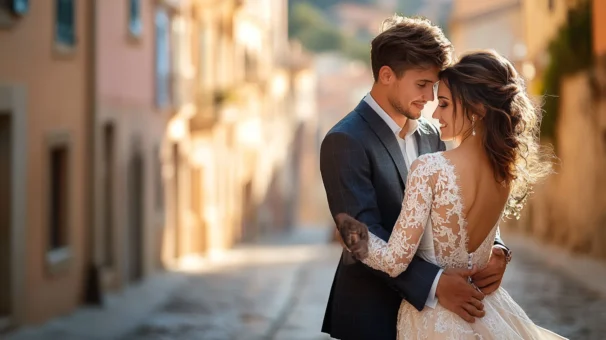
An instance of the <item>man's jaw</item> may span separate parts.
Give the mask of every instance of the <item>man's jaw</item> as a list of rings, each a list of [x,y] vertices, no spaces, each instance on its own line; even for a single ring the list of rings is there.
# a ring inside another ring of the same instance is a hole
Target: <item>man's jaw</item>
[[[414,103],[413,101],[411,106],[412,106],[420,110],[418,111],[421,112],[422,112],[426,103],[427,102],[423,102],[415,101]]]

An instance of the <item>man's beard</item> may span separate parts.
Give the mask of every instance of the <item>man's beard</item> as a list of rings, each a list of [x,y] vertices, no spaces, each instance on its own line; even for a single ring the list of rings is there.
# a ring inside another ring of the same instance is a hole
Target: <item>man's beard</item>
[[[398,113],[412,120],[416,120],[420,118],[420,114],[417,116],[413,114],[413,113],[403,107],[398,101],[388,97],[388,100],[393,109]]]

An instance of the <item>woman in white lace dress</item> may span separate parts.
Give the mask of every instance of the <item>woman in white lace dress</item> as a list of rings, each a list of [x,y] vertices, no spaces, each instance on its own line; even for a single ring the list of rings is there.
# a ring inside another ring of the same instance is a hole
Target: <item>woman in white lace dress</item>
[[[402,210],[388,243],[368,232],[366,226],[344,213],[337,216],[337,225],[347,246],[357,258],[369,266],[395,277],[405,270],[415,254],[446,269],[482,267],[488,263],[500,220],[505,216],[518,214],[533,183],[551,172],[550,154],[541,149],[537,139],[540,120],[540,110],[534,108],[525,90],[523,81],[509,61],[491,50],[466,55],[455,65],[441,72],[438,93],[439,104],[433,117],[440,121],[441,139],[454,141],[458,145],[454,150],[421,156],[412,165],[408,176]],[[534,324],[503,288],[499,289],[483,299],[485,316],[472,323],[467,323],[456,314],[438,305],[435,309],[427,308],[420,312],[406,302],[402,303],[398,318],[398,339],[561,339],[561,337]]]

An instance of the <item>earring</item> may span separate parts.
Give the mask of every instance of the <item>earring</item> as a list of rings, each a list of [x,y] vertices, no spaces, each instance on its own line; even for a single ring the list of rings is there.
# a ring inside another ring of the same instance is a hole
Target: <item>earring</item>
[[[475,125],[475,115],[473,115],[472,118],[472,136],[476,136]]]

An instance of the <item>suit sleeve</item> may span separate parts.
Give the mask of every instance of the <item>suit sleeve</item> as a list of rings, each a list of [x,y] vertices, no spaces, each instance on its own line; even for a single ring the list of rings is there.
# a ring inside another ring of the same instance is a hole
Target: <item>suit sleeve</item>
[[[376,193],[371,178],[372,174],[369,159],[363,146],[348,134],[341,132],[333,132],[328,134],[322,143],[320,155],[320,163],[321,173],[327,196],[329,207],[333,217],[340,213],[346,213],[367,225],[371,233],[385,241],[389,240],[390,234],[387,229],[383,228],[380,211],[378,207]],[[418,310],[423,310],[434,280],[439,272],[439,267],[414,256],[405,272],[394,278],[381,271],[364,266],[385,281],[387,285],[394,289]]]

